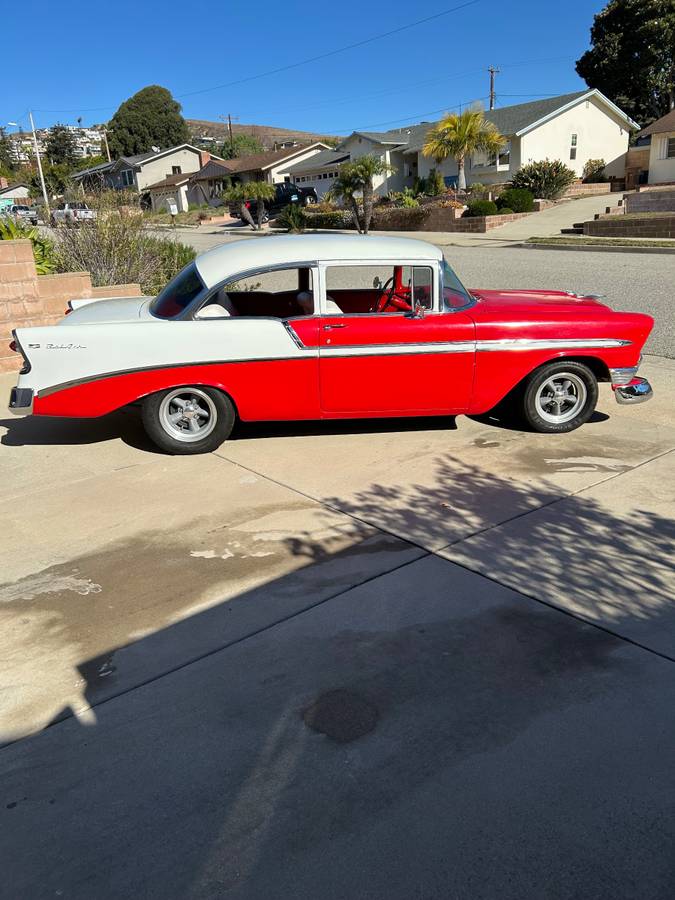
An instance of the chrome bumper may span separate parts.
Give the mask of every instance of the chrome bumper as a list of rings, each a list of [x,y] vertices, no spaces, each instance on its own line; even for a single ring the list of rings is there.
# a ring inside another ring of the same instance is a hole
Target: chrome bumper
[[[633,404],[645,402],[653,397],[653,391],[651,385],[646,379],[639,377],[634,377],[628,384],[618,385],[612,383],[612,388],[614,392],[617,403],[622,404]]]
[[[21,388],[15,387],[11,389],[10,399],[8,407],[11,413],[18,416],[23,416],[32,414],[33,408],[34,393],[32,389],[28,388]]]

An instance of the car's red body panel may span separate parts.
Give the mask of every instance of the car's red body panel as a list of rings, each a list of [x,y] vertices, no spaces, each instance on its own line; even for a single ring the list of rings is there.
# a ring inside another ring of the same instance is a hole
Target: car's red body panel
[[[430,314],[421,319],[396,315],[313,316],[293,318],[286,323],[301,346],[317,355],[304,357],[163,366],[97,377],[36,395],[34,414],[85,417],[102,415],[154,392],[181,384],[210,385],[229,393],[242,420],[278,420],[487,412],[538,366],[562,357],[590,362],[601,378],[610,369],[636,367],[654,320],[643,314],[615,312],[591,298],[577,298],[560,291],[474,291],[478,301],[469,310]]]

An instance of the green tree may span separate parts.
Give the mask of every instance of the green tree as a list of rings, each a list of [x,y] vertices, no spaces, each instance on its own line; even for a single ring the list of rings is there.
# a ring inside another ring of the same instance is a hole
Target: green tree
[[[70,166],[76,161],[76,141],[72,132],[63,124],[58,123],[50,129],[49,136],[46,143],[46,155],[49,161],[54,165],[63,165]]]
[[[589,87],[598,89],[643,126],[664,115],[675,105],[675,0],[612,0],[595,16],[591,31],[591,49],[585,52],[576,63],[576,71],[585,80]]]
[[[246,222],[255,230],[261,229],[265,216],[265,201],[271,200],[275,195],[275,186],[261,181],[251,181],[241,184],[237,184],[225,190],[221,196],[226,202],[239,204],[242,221]],[[250,208],[248,204],[256,206],[256,220],[253,219]]]
[[[438,166],[450,157],[456,160],[458,167],[458,186],[460,190],[466,190],[465,158],[478,151],[483,151],[489,154],[497,153],[506,145],[506,139],[501,135],[493,124],[485,119],[481,109],[470,109],[458,114],[450,113],[428,132],[423,149],[423,154],[434,159]]]
[[[374,195],[373,177],[385,175],[395,170],[381,158],[374,155],[365,155],[355,160],[344,163],[339,167],[339,174],[331,189],[331,194],[351,206],[359,233],[368,234],[373,211]],[[357,200],[360,193],[362,204]]]
[[[115,157],[133,155],[150,151],[154,145],[163,149],[190,141],[189,129],[181,113],[181,105],[173,99],[169,91],[161,86],[153,85],[144,88],[123,103],[116,112],[109,123],[109,145],[111,153]]]
[[[225,159],[232,159],[264,152],[264,147],[260,141],[253,135],[242,133],[233,135],[232,142],[228,138],[223,145],[219,154]]]
[[[4,128],[0,126],[0,175],[12,175],[14,171],[15,167],[14,161],[12,157],[10,140],[6,133]]]

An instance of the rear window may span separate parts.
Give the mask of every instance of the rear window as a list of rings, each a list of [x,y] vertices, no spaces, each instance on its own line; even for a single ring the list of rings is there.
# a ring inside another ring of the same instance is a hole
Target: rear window
[[[204,290],[204,286],[197,272],[195,265],[191,263],[169,282],[156,298],[151,307],[151,311],[157,317],[167,319],[176,317],[187,308],[196,297]]]

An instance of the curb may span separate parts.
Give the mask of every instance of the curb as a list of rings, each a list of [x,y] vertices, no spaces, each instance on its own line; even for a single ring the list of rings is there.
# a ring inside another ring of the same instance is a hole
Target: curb
[[[659,254],[675,254],[675,247],[647,247],[643,246],[605,245],[579,244],[577,247],[572,244],[554,244],[521,242],[511,245],[513,246],[525,249],[546,250],[562,250],[579,251],[602,252],[636,253]]]

